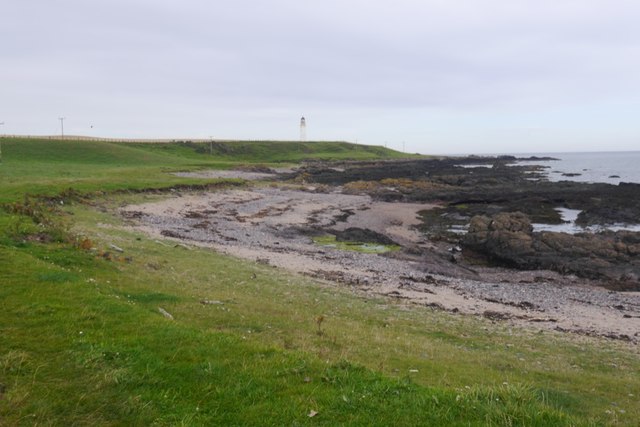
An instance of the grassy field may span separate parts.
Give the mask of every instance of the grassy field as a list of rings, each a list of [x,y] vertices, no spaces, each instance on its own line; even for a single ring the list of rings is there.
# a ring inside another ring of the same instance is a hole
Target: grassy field
[[[235,153],[212,153],[183,144],[160,146],[20,140],[2,142],[3,156],[0,170],[0,284],[0,425],[523,425],[636,425],[640,415],[640,363],[636,346],[600,339],[513,329],[506,324],[354,295],[347,291],[261,265],[224,256],[208,250],[155,239],[128,229],[114,212],[120,205],[165,197],[172,192],[138,192],[181,185],[206,186],[236,185],[240,183],[181,179],[166,172],[229,165]],[[265,142],[252,153],[237,153],[240,163],[277,162],[281,146]],[[318,157],[357,158],[343,145],[338,156],[328,147],[313,154]]]
[[[202,159],[203,155],[210,155],[221,161],[236,163],[241,162],[292,163],[308,160],[365,160],[385,158],[389,159],[400,158],[414,158],[423,156],[412,154],[406,154],[378,146],[358,145],[339,141],[331,142],[324,141],[316,142],[259,141],[246,142],[242,141],[231,142],[164,144],[129,144],[147,151],[194,159]]]
[[[204,180],[190,180],[175,177],[167,172],[207,168],[224,168],[243,163],[257,163],[272,164],[297,162],[307,159],[340,160],[362,160],[378,158],[401,158],[410,156],[381,147],[349,144],[342,142],[307,142],[303,143],[281,142],[238,142],[216,143],[212,152],[208,143],[145,144],[46,140],[2,139],[3,156],[0,177],[2,188],[0,192],[0,202],[20,200],[24,194],[55,195],[71,187],[83,192],[120,190],[124,189],[165,188],[175,185],[203,184]]]

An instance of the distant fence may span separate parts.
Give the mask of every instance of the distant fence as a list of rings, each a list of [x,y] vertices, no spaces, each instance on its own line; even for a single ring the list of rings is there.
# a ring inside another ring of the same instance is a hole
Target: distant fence
[[[163,139],[159,138],[155,139],[135,138],[116,138],[98,137],[75,135],[16,135],[0,134],[0,138],[42,139],[77,141],[95,141],[110,142],[133,143],[161,143],[194,142],[204,143],[211,142],[263,142],[266,140],[242,140],[228,139],[206,138],[179,138]],[[287,140],[267,140],[271,142],[299,142],[301,141]]]
[[[199,138],[176,138],[166,139],[156,138],[152,139],[148,138],[117,138],[99,137],[76,135],[14,135],[2,134],[0,137],[5,138],[34,139],[64,140],[73,141],[94,141],[111,142],[134,143],[164,143],[187,142],[228,142],[235,141],[237,140],[223,139]]]

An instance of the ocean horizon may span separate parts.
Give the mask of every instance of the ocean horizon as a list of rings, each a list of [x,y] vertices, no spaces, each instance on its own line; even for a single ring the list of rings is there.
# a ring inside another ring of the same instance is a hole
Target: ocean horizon
[[[610,152],[581,152],[559,153],[535,153],[516,156],[521,157],[535,156],[540,157],[552,157],[559,160],[541,161],[533,161],[519,162],[519,164],[529,164],[545,166],[547,178],[551,181],[571,181],[593,183],[606,183],[616,185],[622,182],[635,183],[640,183],[640,169],[638,165],[640,161],[640,151],[612,151]]]
[[[538,152],[516,153],[468,154],[459,154],[454,156],[513,156],[519,158],[537,157],[542,158],[553,158],[558,160],[543,160],[517,161],[518,165],[539,165],[545,168],[547,179],[554,182],[565,181],[570,181],[592,183],[606,183],[616,185],[622,182],[633,183],[640,183],[640,151],[596,151],[592,152]]]

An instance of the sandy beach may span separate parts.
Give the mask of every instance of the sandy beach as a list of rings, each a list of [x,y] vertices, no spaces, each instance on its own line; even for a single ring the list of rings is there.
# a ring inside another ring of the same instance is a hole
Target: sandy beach
[[[188,244],[210,248],[216,251],[314,277],[361,294],[380,296],[463,314],[480,316],[525,327],[600,336],[637,343],[640,320],[640,293],[611,291],[599,286],[598,282],[548,271],[521,271],[499,268],[461,266],[451,260],[442,244],[428,240],[416,227],[420,222],[418,212],[434,208],[435,204],[374,201],[369,195],[344,194],[339,186],[320,192],[313,186],[260,185],[252,187],[214,192],[181,194],[162,201],[126,206],[120,212],[132,226],[157,238],[172,239]],[[342,250],[313,242],[313,235],[342,231],[351,227],[361,227],[387,236],[404,248],[400,251],[376,254]],[[234,171],[234,177],[260,179],[265,176],[250,176]]]

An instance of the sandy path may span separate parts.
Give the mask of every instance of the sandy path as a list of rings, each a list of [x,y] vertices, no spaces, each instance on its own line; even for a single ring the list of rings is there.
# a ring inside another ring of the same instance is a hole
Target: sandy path
[[[475,314],[537,328],[576,332],[613,337],[638,342],[640,326],[640,293],[624,293],[612,292],[573,277],[564,277],[552,272],[518,272],[503,270],[480,271],[472,281],[454,264],[443,264],[451,274],[435,274],[429,257],[437,257],[435,252],[422,256],[384,256],[342,251],[314,244],[310,237],[300,232],[299,227],[315,227],[340,230],[354,226],[371,229],[387,235],[402,245],[413,245],[428,249],[433,246],[413,226],[419,224],[417,212],[434,207],[428,204],[373,202],[369,196],[312,192],[268,187],[245,190],[230,190],[213,193],[190,194],[161,201],[122,208],[122,215],[135,220],[135,226],[154,236],[177,239],[242,258],[267,262],[272,265],[352,287],[359,292],[387,296],[464,313]]]
[[[291,168],[278,168],[272,169],[274,173],[262,172],[253,172],[242,170],[209,170],[190,172],[178,172],[173,174],[180,177],[203,178],[212,178],[214,179],[219,178],[230,179],[259,180],[274,178],[278,173],[289,173],[294,170]]]

